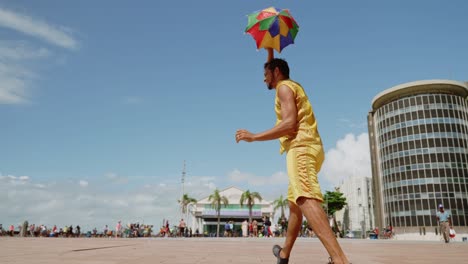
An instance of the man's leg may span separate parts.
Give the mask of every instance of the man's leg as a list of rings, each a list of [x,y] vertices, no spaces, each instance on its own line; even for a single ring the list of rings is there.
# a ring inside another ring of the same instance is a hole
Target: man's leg
[[[449,241],[449,226],[448,222],[444,222],[442,223],[443,231],[443,236],[446,243],[450,242]]]
[[[440,223],[440,232],[442,236],[442,237],[444,240],[445,242],[446,240],[445,235],[446,237],[443,223]]]
[[[290,215],[288,223],[288,229],[286,235],[286,239],[283,247],[280,253],[280,257],[283,258],[289,258],[290,253],[297,237],[301,227],[302,223],[302,212],[298,205],[295,204],[291,202],[289,202],[289,207]]]
[[[326,249],[335,264],[349,263],[349,262],[341,248],[332,230],[329,225],[327,217],[319,201],[311,198],[300,197],[297,201],[297,203],[308,222],[311,227]]]

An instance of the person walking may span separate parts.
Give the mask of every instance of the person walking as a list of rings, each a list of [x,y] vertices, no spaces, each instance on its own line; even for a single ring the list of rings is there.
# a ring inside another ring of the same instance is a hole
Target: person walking
[[[121,237],[122,226],[121,221],[117,221],[119,222],[116,225],[115,232],[116,230],[115,235],[116,238],[120,236]]]
[[[109,231],[108,225],[105,225],[103,229],[103,236],[106,237],[111,236],[108,231]]]
[[[252,231],[253,237],[258,237],[258,222],[254,219],[252,222]]]
[[[249,237],[253,237],[253,225],[252,221],[249,221],[248,226],[248,235]]]
[[[179,223],[179,236],[184,237],[185,235],[186,224],[184,220],[185,219],[181,219]]]
[[[271,229],[270,231],[271,224],[271,220],[270,222],[269,217],[265,217],[264,227],[265,225],[264,236],[266,237],[270,237],[271,235]]]
[[[79,238],[81,234],[81,229],[79,225],[77,225],[76,228],[76,237],[78,237]]]
[[[451,217],[450,212],[444,210],[444,206],[441,204],[439,204],[439,210],[436,214],[437,219],[439,223],[440,228],[440,232],[443,236],[445,243],[449,243],[450,239],[449,233],[451,228],[452,228],[452,225],[450,217]]]
[[[289,78],[289,64],[283,59],[274,58],[273,49],[268,49],[268,58],[264,66],[264,81],[269,90],[276,89],[275,108],[277,121],[274,127],[261,133],[253,133],[245,129],[238,129],[235,136],[237,143],[241,141],[252,142],[279,139],[280,143],[280,153],[286,152],[286,159],[289,182],[288,195],[290,214],[287,236],[283,248],[276,244],[273,248],[273,253],[277,259],[277,263],[282,264],[288,263],[292,248],[301,228],[303,214],[330,255],[329,263],[344,264],[349,263],[329,225],[325,212],[321,206],[323,199],[318,181],[317,175],[324,160],[324,152],[321,139],[318,132],[316,119],[310,102],[302,86]]]
[[[11,226],[10,224],[9,231],[9,235],[13,237],[14,235],[14,230],[15,228],[13,224]]]
[[[242,235],[243,237],[247,237],[248,235],[248,224],[247,220],[244,220],[242,223],[241,230],[242,228]]]

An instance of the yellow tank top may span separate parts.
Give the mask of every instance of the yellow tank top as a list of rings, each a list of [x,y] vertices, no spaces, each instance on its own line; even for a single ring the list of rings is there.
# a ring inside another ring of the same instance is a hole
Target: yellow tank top
[[[298,112],[297,120],[298,128],[297,132],[293,135],[285,136],[280,138],[280,152],[281,154],[290,149],[295,147],[306,146],[313,147],[318,146],[322,147],[322,142],[317,128],[317,124],[310,101],[304,91],[303,87],[298,83],[288,79],[288,80],[279,81],[276,87],[275,108],[277,119],[276,124],[282,122],[280,101],[278,97],[278,89],[281,85],[285,85],[291,89],[295,96],[296,107]]]

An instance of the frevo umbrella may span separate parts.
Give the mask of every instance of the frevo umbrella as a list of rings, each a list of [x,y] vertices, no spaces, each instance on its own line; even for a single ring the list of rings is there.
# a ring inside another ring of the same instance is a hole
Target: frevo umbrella
[[[287,46],[294,43],[294,40],[298,32],[298,25],[287,9],[279,9],[271,7],[248,15],[248,24],[245,30],[245,32],[251,35],[254,39],[256,41],[257,49],[264,48],[273,48],[279,52],[280,52]]]

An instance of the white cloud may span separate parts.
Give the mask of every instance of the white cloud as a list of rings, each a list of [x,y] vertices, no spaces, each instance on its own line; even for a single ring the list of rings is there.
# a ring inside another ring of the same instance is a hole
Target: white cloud
[[[0,8],[0,26],[1,26],[15,30],[31,36],[37,37],[48,42],[48,43],[69,49],[76,49],[78,45],[74,38],[62,27],[58,27],[47,23],[38,19],[32,18],[32,17],[17,13],[4,9]]]
[[[371,168],[369,144],[368,133],[363,133],[356,137],[354,134],[348,134],[343,138],[338,141],[335,147],[327,151],[325,161],[322,167],[321,174],[325,179],[335,186],[338,186],[343,179],[346,179],[352,176],[362,176],[371,177]]]
[[[18,176],[8,175],[4,176],[0,175],[0,212],[9,212],[5,214],[0,214],[0,222],[5,226],[11,224],[17,225],[27,220],[31,223],[62,227],[66,225],[80,225],[84,231],[90,230],[96,226],[99,230],[106,224],[113,228],[118,220],[122,220],[124,224],[136,222],[158,225],[165,219],[169,219],[170,223],[175,223],[180,216],[178,203],[181,193],[180,182],[173,181],[163,182],[151,185],[154,178],[149,177],[145,181],[138,177],[128,177],[132,179],[137,178],[136,182],[131,182],[127,185],[94,184],[93,180],[77,180],[78,184],[72,184],[67,180],[59,182],[36,182],[33,178],[26,176]],[[184,191],[196,199],[204,198],[213,191],[203,184],[213,185],[213,182],[206,181],[209,177],[186,177],[193,184]],[[95,178],[98,183],[103,179]]]
[[[30,179],[29,176],[20,176],[17,178],[21,181],[28,181]]]
[[[151,203],[155,200],[155,196],[151,195],[142,194],[138,194],[134,196],[133,195],[132,199],[134,202],[139,203]]]
[[[31,80],[35,75],[20,65],[13,63],[5,63],[0,60],[0,103],[14,104],[27,102],[27,88]]]
[[[0,41],[0,59],[2,60],[21,61],[19,60],[32,59],[45,58],[51,55],[51,52],[47,49],[43,47],[39,48],[35,48],[30,46],[24,41]]]
[[[0,175],[0,182],[4,181],[5,182],[14,185],[21,185],[25,184],[30,180],[29,176],[16,176],[10,175],[4,176]]]
[[[210,182],[211,183],[206,183],[202,186],[205,186],[209,188],[207,189],[214,190],[216,189],[216,185],[214,183]]]
[[[89,182],[84,180],[80,180],[79,183],[80,186],[83,187],[88,187],[89,183]]]
[[[0,42],[0,104],[19,104],[29,102],[31,86],[36,83],[39,76],[35,69],[34,63],[38,60],[41,65],[48,65],[44,61],[50,58],[52,54],[50,50],[44,47],[38,47],[34,40],[28,39],[9,39],[7,34]],[[54,26],[37,19],[0,8],[0,27],[11,29],[44,40],[48,43],[71,50],[77,49],[77,43],[66,30],[61,27]]]
[[[128,183],[128,178],[123,176],[120,176],[115,173],[111,172],[108,173],[104,175],[105,178],[113,183],[120,184],[124,184]]]
[[[190,196],[197,199],[202,198],[211,194],[214,189],[218,188],[216,183],[217,177],[209,176],[188,176],[185,180],[185,193],[186,193]]]
[[[213,181],[217,178],[216,177],[208,176],[202,176],[197,178],[201,181],[207,182],[205,181]]]

